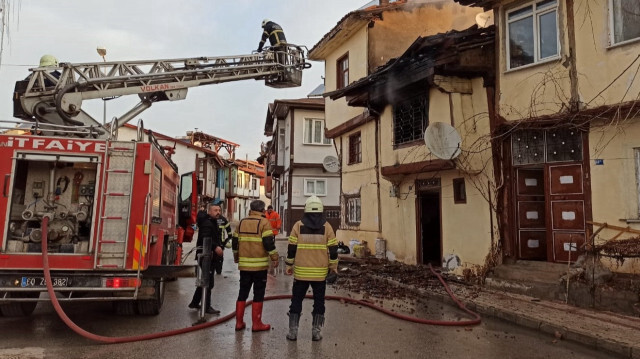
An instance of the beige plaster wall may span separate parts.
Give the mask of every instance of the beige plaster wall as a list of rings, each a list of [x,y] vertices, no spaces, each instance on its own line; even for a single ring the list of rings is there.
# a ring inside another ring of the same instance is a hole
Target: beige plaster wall
[[[497,223],[494,212],[490,207],[489,201],[495,194],[495,188],[489,141],[489,121],[487,113],[486,91],[481,79],[470,80],[472,94],[447,93],[435,88],[429,89],[430,103],[429,115],[430,123],[439,122],[453,123],[461,136],[463,153],[455,160],[459,169],[446,171],[413,175],[393,179],[399,187],[399,194],[396,198],[389,195],[392,184],[389,179],[381,179],[382,238],[387,239],[387,250],[392,258],[408,263],[416,263],[418,259],[416,254],[418,237],[416,225],[416,201],[415,180],[436,177],[441,178],[442,248],[444,257],[459,256],[462,265],[456,271],[483,265],[491,246],[492,223]],[[382,166],[387,166],[436,159],[422,142],[410,147],[393,149],[393,120],[391,106],[387,106],[381,115],[381,154]],[[453,178],[465,178],[467,204],[455,204],[453,197]],[[450,97],[455,107],[452,115],[449,104]]]
[[[591,0],[588,6],[575,6],[575,16],[577,29],[576,46],[577,67],[579,76],[579,88],[581,100],[590,108],[600,106],[635,100],[640,92],[640,78],[636,73],[639,64],[637,60],[634,66],[628,67],[637,59],[640,48],[640,41],[611,45],[610,36],[611,32],[608,12],[609,0]],[[589,19],[584,22],[579,19]]]
[[[452,1],[434,1],[429,3],[413,4],[409,3],[394,10],[384,12],[382,20],[376,20],[373,27],[369,28],[369,68],[372,72],[378,67],[383,65],[391,59],[400,55],[420,36],[427,36],[454,30],[463,30],[475,24],[475,14],[482,12],[481,8],[462,6]]]
[[[569,71],[562,63],[568,56],[568,40],[566,28],[566,9],[563,1],[559,1],[558,12],[558,18],[560,50],[560,57],[556,59],[508,70],[507,65],[506,19],[505,12],[522,3],[509,1],[504,1],[500,9],[499,49],[500,53],[498,70],[499,84],[498,102],[500,115],[509,120],[516,120],[553,114],[562,110],[564,105],[568,105],[571,92],[570,88]]]
[[[336,71],[337,60],[348,53],[349,57],[349,84],[368,75],[367,68],[367,28],[365,25],[333,52],[325,59],[325,91],[328,92],[336,90],[337,83]],[[334,101],[327,97],[325,104],[325,112],[326,128],[331,129],[356,116],[362,113],[362,108],[348,106],[344,97]]]

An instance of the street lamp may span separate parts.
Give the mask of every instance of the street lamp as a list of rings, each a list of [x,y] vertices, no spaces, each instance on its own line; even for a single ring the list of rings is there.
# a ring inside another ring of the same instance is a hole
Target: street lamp
[[[107,53],[107,51],[105,47],[99,46],[98,45],[97,50],[98,55],[102,57],[104,63],[105,61],[106,63],[106,59],[105,57]],[[106,124],[106,100],[107,99],[103,98],[103,126],[107,125]]]

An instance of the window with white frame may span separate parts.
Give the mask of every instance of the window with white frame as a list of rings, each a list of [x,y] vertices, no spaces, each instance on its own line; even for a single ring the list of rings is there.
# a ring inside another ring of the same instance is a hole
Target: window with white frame
[[[610,0],[610,13],[612,42],[614,44],[630,40],[640,38],[640,1],[636,0]]]
[[[544,0],[533,2],[506,12],[508,46],[507,47],[508,68],[511,69],[559,57],[559,52],[558,25],[557,27],[558,0]]]
[[[360,194],[356,196],[345,196],[345,220],[346,224],[351,225],[359,225],[361,221],[361,201]]]
[[[304,144],[322,144],[327,145],[331,144],[331,140],[324,136],[324,120],[320,119],[305,119],[304,132]]]
[[[326,196],[326,179],[318,179],[304,178],[304,195],[307,196],[315,195],[318,196]]]

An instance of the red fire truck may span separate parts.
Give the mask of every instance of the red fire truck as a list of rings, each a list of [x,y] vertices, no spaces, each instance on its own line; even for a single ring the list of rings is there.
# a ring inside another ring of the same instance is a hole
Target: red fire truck
[[[0,316],[24,316],[32,313],[46,288],[43,275],[42,240],[42,218],[46,214],[51,218],[47,231],[49,259],[52,272],[52,283],[60,301],[113,301],[115,312],[123,314],[158,314],[163,303],[165,279],[192,274],[193,266],[180,266],[181,242],[191,240],[196,211],[197,183],[193,172],[180,175],[168,153],[139,122],[137,139],[133,141],[117,141],[117,130],[156,101],[184,99],[189,87],[247,79],[264,80],[269,87],[300,86],[302,69],[309,67],[302,48],[292,45],[284,50],[229,57],[208,57],[166,60],[78,64],[62,63],[56,68],[48,67],[34,68],[26,80],[17,82],[14,97],[14,116],[22,119],[17,130],[14,123],[3,127],[10,130],[0,134],[0,174],[3,181],[0,199]],[[82,101],[90,99],[105,99],[137,94],[141,100],[134,108],[107,125],[99,123],[81,109]]]

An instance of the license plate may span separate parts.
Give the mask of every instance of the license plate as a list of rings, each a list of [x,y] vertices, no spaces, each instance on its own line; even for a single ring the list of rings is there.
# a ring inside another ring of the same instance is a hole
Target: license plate
[[[25,288],[30,287],[46,287],[46,282],[44,277],[22,277],[21,283],[21,287]],[[65,277],[53,277],[52,282],[54,287],[65,287],[69,285],[69,279]]]

